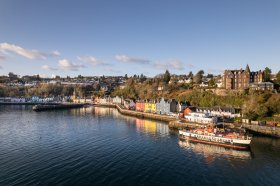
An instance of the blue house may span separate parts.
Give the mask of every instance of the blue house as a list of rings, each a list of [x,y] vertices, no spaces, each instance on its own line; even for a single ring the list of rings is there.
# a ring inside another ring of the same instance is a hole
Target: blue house
[[[168,114],[170,111],[170,106],[164,98],[161,98],[160,101],[157,102],[156,105],[157,114]]]

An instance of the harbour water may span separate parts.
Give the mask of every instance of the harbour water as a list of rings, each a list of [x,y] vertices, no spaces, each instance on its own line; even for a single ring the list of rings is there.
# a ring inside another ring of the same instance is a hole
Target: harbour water
[[[0,185],[136,185],[280,185],[280,140],[266,137],[254,137],[250,151],[239,151],[227,149],[221,147],[190,143],[179,140],[177,132],[169,130],[166,123],[135,118],[121,115],[116,109],[92,107],[68,110],[47,111],[38,113],[31,110],[31,106],[0,106]]]

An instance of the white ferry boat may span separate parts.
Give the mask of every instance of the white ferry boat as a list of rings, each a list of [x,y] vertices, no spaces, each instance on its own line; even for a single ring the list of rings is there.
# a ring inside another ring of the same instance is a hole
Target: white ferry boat
[[[221,146],[238,149],[246,149],[250,147],[250,142],[251,144],[252,137],[247,136],[239,133],[233,132],[229,132],[219,131],[218,129],[210,128],[200,128],[200,129],[180,130],[179,129],[179,134],[181,139],[187,139],[191,142],[195,142],[209,144]]]

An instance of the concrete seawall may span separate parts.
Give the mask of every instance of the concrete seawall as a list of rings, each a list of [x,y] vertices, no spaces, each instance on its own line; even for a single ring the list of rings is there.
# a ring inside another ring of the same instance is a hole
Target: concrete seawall
[[[125,115],[134,116],[140,118],[144,118],[157,120],[162,121],[168,122],[172,121],[177,120],[177,118],[169,116],[164,115],[160,115],[151,113],[141,112],[130,110],[128,110],[124,108],[122,107],[124,106],[112,104],[93,104],[93,106],[97,107],[112,108],[116,108],[121,114]]]
[[[280,127],[274,127],[264,126],[254,125],[246,124],[242,124],[242,126],[248,130],[258,134],[270,136],[280,138]]]
[[[169,116],[161,115],[150,113],[141,112],[130,110],[125,109],[118,105],[116,105],[116,107],[121,114],[133,116],[143,118],[153,119],[156,120],[168,122],[172,121],[177,120],[177,118]]]
[[[185,128],[189,127],[187,128],[193,128],[206,126],[207,125],[196,123],[186,122],[184,121],[177,120],[173,121],[170,121],[169,124],[169,128],[176,129]]]

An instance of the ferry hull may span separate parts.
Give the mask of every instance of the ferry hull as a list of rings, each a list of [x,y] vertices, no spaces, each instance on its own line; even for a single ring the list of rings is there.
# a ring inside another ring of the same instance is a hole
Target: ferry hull
[[[250,146],[245,144],[238,144],[232,143],[234,144],[228,143],[222,143],[210,141],[201,140],[189,137],[189,141],[191,142],[198,143],[202,143],[207,144],[220,146],[225,147],[237,149],[244,150],[249,149]]]

